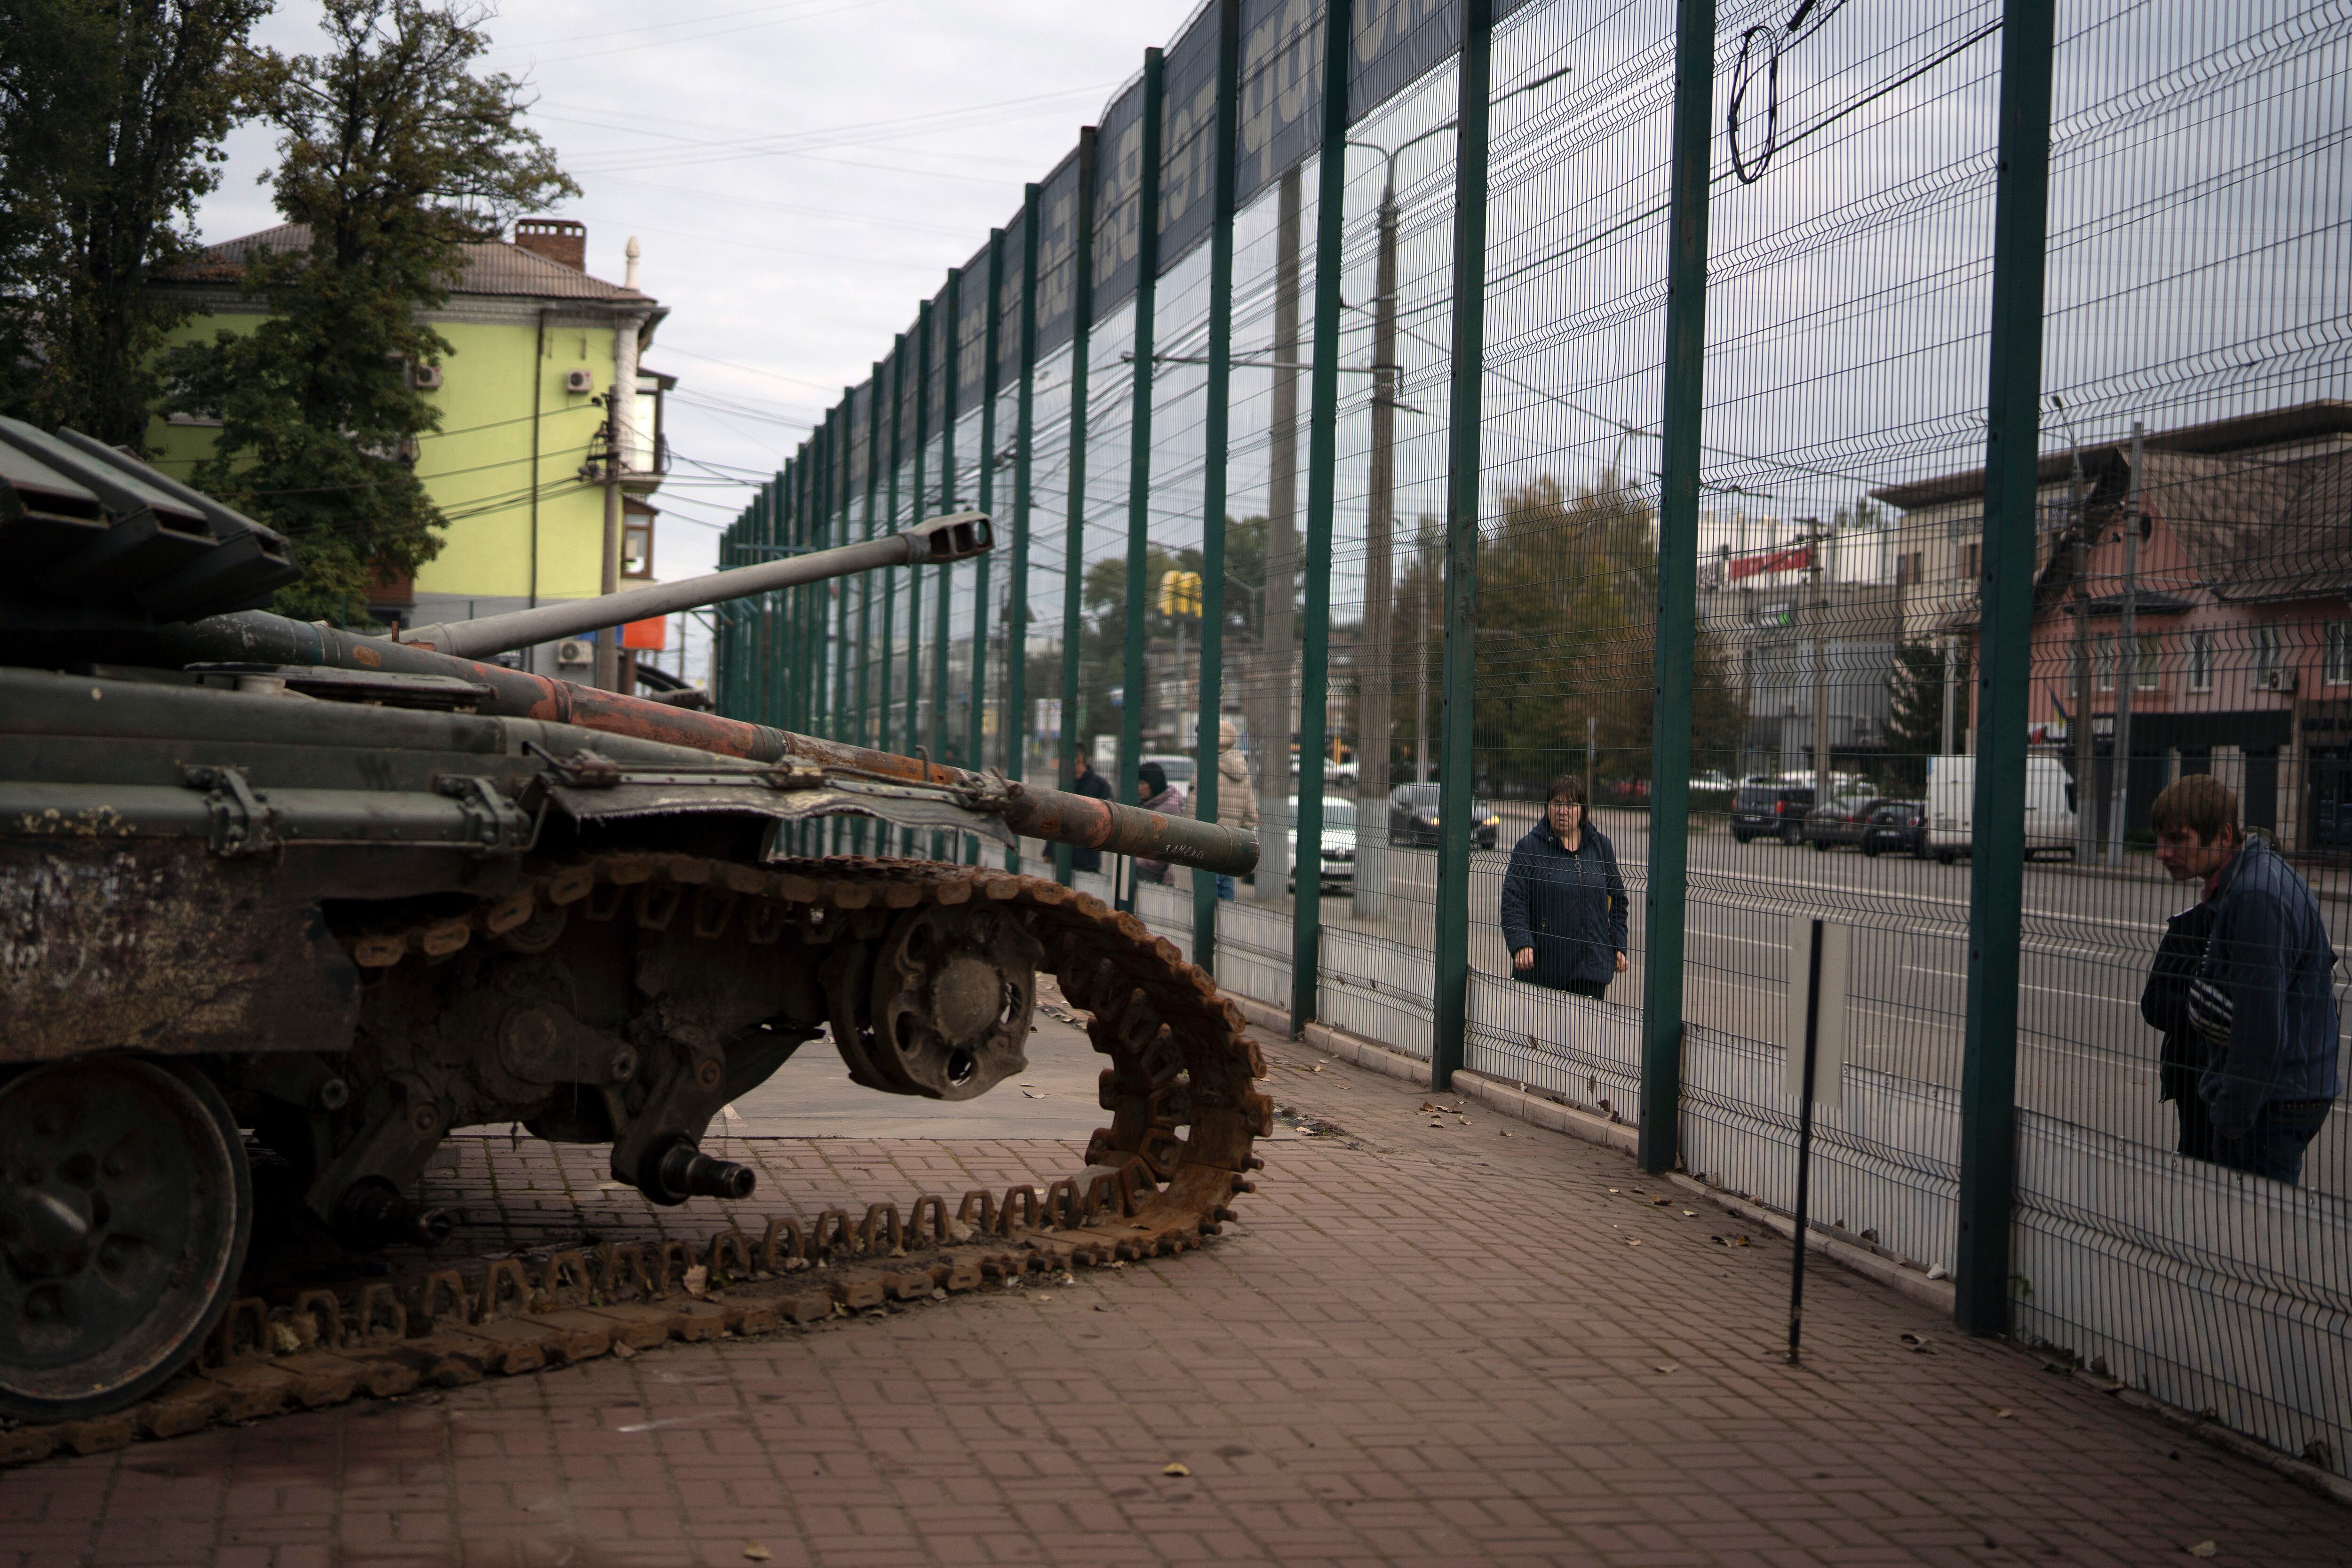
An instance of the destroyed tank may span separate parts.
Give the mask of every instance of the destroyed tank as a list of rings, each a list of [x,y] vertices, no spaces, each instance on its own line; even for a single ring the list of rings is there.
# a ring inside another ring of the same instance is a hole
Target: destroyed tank
[[[1218,1228],[1271,1113],[1238,1012],[1136,919],[1047,880],[944,862],[788,854],[830,816],[1016,843],[1018,835],[1239,875],[1255,867],[1255,841],[1234,831],[539,676],[498,661],[499,654],[642,618],[861,571],[963,561],[989,548],[988,519],[960,513],[868,542],[614,595],[376,637],[269,614],[270,595],[299,574],[285,538],[95,440],[0,419],[0,1409],[8,1422],[76,1422],[140,1402],[191,1360],[236,1295],[255,1223],[257,1173],[311,1233],[351,1253],[445,1241],[453,1218],[418,1197],[428,1159],[453,1129],[519,1123],[538,1138],[609,1146],[611,1173],[659,1205],[751,1195],[756,1173],[700,1147],[714,1115],[824,1035],[858,1083],[884,1093],[968,1100],[1023,1070],[1039,973],[1052,973],[1105,1056],[1102,1128],[1066,1189],[1143,1235],[1185,1244]]]

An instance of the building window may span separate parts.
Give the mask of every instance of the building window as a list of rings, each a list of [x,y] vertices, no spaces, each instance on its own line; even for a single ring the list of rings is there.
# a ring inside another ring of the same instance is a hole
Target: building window
[[[620,573],[623,578],[649,579],[653,574],[653,536],[656,513],[649,508],[640,510],[633,506],[624,517]]]
[[[2275,683],[2275,676],[2281,666],[2281,641],[2277,627],[2265,624],[2254,627],[2253,648],[2253,664],[2254,684],[2258,689],[2271,689]]]
[[[2326,685],[2336,686],[2352,684],[2352,620],[2339,620],[2326,624],[2323,680]]]
[[[1962,545],[1961,555],[1962,576],[1972,589],[1977,586],[1980,577],[1981,550],[1980,542],[1971,542]]]
[[[2095,640],[2094,662],[2096,689],[2101,691],[2111,691],[2116,689],[2116,637],[2111,634],[2100,634]]]
[[[2189,658],[2189,689],[2193,692],[2210,692],[2212,689],[2212,655],[2211,634],[2205,631],[2197,631],[2190,634]]]
[[[2157,690],[2160,684],[2160,639],[2155,636],[2137,637],[2138,653],[2134,683],[2135,689],[2140,690]]]

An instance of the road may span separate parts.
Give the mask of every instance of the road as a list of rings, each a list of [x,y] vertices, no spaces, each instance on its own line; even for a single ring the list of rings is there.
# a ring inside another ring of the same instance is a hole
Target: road
[[[1957,1089],[1964,1047],[1969,864],[1787,847],[1769,838],[1740,846],[1718,825],[1694,831],[1691,842],[1684,1008],[1690,1023],[1769,1040],[1783,1006],[1789,919],[1816,914],[1855,928],[1853,1063]],[[2157,1100],[2157,1037],[2138,1016],[2137,996],[2166,919],[2193,898],[2157,874],[2084,871],[2056,862],[2030,864],[2025,873],[2018,1102],[2085,1128],[2168,1147],[2175,1138],[2172,1110]],[[1424,951],[1433,940],[1434,852],[1397,848],[1388,852],[1388,895],[1377,919],[1357,916],[1346,891],[1325,895],[1325,923],[1375,933]],[[1483,973],[1502,974],[1507,963],[1495,919],[1509,846],[1537,820],[1533,804],[1507,804],[1497,850],[1473,853],[1471,963]],[[1595,820],[1612,841],[1633,896],[1631,972],[1612,987],[1612,996],[1639,1002],[1646,949],[1643,896],[1649,842],[1648,814],[1601,809]],[[2305,1185],[2352,1196],[2352,1108],[2342,1101],[2306,1159]],[[2328,897],[2321,904],[2338,952],[2352,950],[2352,902]]]

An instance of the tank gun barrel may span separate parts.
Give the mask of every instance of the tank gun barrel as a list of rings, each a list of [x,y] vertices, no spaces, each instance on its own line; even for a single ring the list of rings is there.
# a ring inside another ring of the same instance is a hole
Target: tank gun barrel
[[[873,569],[961,562],[987,552],[993,541],[988,514],[968,510],[934,518],[876,539],[726,570],[672,584],[656,584],[595,598],[562,602],[454,623],[438,623],[411,629],[394,640],[462,658],[479,659],[563,637]]]

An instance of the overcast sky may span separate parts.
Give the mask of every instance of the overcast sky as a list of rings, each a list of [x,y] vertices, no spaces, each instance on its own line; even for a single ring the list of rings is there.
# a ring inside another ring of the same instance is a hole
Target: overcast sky
[[[1152,46],[1167,41],[1192,9],[1193,0],[693,0],[656,7],[608,0],[511,0],[484,26],[497,45],[485,67],[526,77],[540,96],[530,119],[585,193],[556,212],[586,223],[590,272],[618,281],[628,236],[642,243],[641,286],[671,309],[646,364],[680,377],[667,427],[679,462],[662,497],[661,576],[684,576],[713,563],[719,528],[732,518],[747,496],[699,469],[766,474],[912,318],[918,303],[1019,207],[1024,182],[1044,176]],[[265,179],[275,165],[272,136],[251,127],[231,137],[226,178],[201,211],[202,238],[215,243],[276,224]],[[257,36],[288,53],[318,48],[315,5],[285,0]]]

